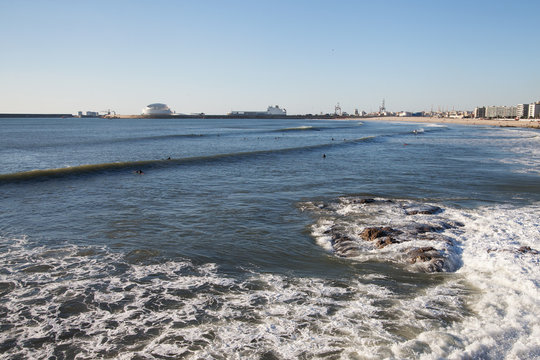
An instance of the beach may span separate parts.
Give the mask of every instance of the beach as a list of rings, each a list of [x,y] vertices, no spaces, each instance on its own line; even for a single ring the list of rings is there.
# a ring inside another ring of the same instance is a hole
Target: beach
[[[461,125],[490,126],[508,127],[531,128],[540,129],[540,120],[537,119],[531,120],[522,119],[517,121],[513,119],[502,119],[498,120],[490,119],[460,118],[450,118],[428,117],[376,117],[372,118],[365,118],[366,121],[402,122],[430,123],[435,124],[457,124]]]

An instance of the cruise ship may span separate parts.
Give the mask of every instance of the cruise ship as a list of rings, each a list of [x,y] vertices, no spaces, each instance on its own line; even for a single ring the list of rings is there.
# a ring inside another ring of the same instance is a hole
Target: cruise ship
[[[255,116],[253,117],[262,116],[286,116],[286,110],[281,108],[277,105],[273,106],[269,106],[266,111],[232,111],[227,115],[234,116]]]

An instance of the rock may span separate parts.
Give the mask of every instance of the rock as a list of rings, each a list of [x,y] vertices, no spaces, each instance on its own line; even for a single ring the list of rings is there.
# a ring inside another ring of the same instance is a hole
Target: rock
[[[383,237],[388,237],[386,236],[401,234],[402,232],[398,230],[393,229],[390,227],[367,227],[362,231],[360,235],[364,240],[368,241],[372,241],[378,238]]]
[[[385,237],[377,239],[376,243],[374,244],[378,247],[377,248],[381,249],[388,245],[396,243],[399,243],[399,241],[398,241],[392,237],[388,236],[386,237]]]
[[[445,228],[445,227],[438,225],[417,224],[416,224],[413,229],[416,233],[421,234],[429,232],[438,232],[446,229]]]
[[[540,254],[540,252],[528,246],[521,246],[517,251],[521,253],[523,253],[536,254],[534,255]]]
[[[442,212],[442,208],[438,207],[439,206],[427,205],[421,205],[423,206],[412,207],[406,208],[406,214],[409,215],[415,215],[419,214],[432,215],[437,213]]]
[[[429,272],[441,272],[444,267],[444,259],[437,249],[430,247],[423,247],[421,248],[417,248],[413,250],[408,253],[409,261],[411,264],[418,263],[426,263],[426,270]]]
[[[408,255],[410,257],[410,261],[411,263],[415,263],[419,261],[426,262],[424,261],[429,261],[434,258],[440,258],[441,256],[435,248],[431,247],[423,247],[421,248],[417,248],[409,252]]]
[[[442,272],[444,269],[444,259],[442,258],[438,258],[433,260],[427,265],[426,270],[428,272]]]
[[[356,200],[352,201],[355,203],[360,204],[367,204],[376,202],[376,200],[371,198],[363,198],[365,199]]]
[[[333,233],[332,238],[332,246],[336,254],[343,257],[348,257],[357,255],[358,247],[355,241],[351,238],[349,236],[338,233]]]
[[[379,199],[379,200],[371,198],[364,198],[360,199],[354,199],[350,200],[351,203],[356,204],[364,204],[383,203],[393,203],[393,201],[391,200],[383,200]]]

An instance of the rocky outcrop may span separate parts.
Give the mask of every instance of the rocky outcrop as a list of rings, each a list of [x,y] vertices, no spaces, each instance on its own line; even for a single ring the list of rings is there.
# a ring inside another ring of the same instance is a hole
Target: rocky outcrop
[[[367,241],[371,241],[381,237],[385,237],[388,236],[401,234],[402,232],[398,230],[396,230],[390,227],[366,227],[362,232],[361,234],[360,234],[363,239]]]
[[[363,240],[368,241],[375,241],[375,246],[380,249],[386,246],[392,244],[400,242],[394,238],[393,235],[398,235],[403,232],[389,227],[367,227],[362,231],[360,235]]]
[[[525,253],[537,255],[540,254],[540,252],[537,250],[530,248],[532,247],[526,246],[521,246],[517,251],[520,253]]]
[[[442,208],[438,207],[439,206],[427,205],[416,205],[412,206],[405,207],[405,211],[406,215],[415,215],[420,214],[431,215],[436,214],[442,212]]]
[[[406,200],[395,200],[371,198],[347,197],[341,197],[338,201],[327,203],[325,207],[319,206],[314,207],[321,220],[320,227],[330,223],[331,227],[323,230],[324,241],[329,241],[331,245],[335,255],[342,257],[358,257],[364,261],[371,259],[375,261],[387,261],[404,265],[414,271],[436,272],[445,271],[455,271],[460,265],[459,250],[453,237],[454,231],[446,232],[465,225],[443,215],[444,209],[438,206]],[[521,252],[526,253],[533,251],[524,248]]]
[[[426,263],[428,272],[439,272],[443,271],[444,265],[444,258],[438,250],[432,247],[422,247],[420,248],[416,248],[410,251],[407,255],[411,264],[420,263]]]
[[[488,249],[487,251],[488,253],[501,251],[502,252],[508,252],[520,254],[540,255],[540,251],[533,249],[529,246],[522,246],[517,249]]]
[[[330,235],[331,237],[332,247],[337,255],[341,257],[352,257],[358,255],[358,246],[356,241],[352,238],[342,233],[338,230],[333,227],[323,233],[326,235]]]

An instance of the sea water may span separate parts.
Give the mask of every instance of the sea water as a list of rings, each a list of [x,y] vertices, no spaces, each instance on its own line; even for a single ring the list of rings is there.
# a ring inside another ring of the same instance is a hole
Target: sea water
[[[535,130],[490,127],[359,121],[260,119],[0,119],[0,357],[12,359],[110,359],[364,359],[447,358],[522,359],[540,357],[540,224],[540,133]],[[366,239],[367,228],[386,228],[388,237]]]

